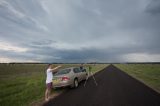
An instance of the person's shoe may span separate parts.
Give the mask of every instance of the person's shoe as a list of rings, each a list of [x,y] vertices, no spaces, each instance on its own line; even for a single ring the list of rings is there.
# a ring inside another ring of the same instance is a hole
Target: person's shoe
[[[50,100],[47,98],[44,100],[47,102]]]

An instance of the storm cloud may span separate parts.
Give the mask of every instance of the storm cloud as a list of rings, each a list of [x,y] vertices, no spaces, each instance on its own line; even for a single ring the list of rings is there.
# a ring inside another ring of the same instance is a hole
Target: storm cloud
[[[160,2],[159,0],[1,0],[0,3],[0,62],[160,62]]]

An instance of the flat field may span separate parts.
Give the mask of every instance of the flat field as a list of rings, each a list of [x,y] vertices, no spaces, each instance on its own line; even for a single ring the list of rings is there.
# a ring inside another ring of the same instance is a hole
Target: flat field
[[[0,105],[5,106],[11,106],[9,105],[16,106],[27,106],[36,101],[38,101],[43,98],[44,98],[45,86],[45,79],[46,75],[45,72],[47,65],[48,64],[0,64]],[[95,72],[99,71],[107,66],[107,64],[95,64],[97,65],[92,65],[93,72]],[[78,64],[61,64],[62,66],[62,68],[76,66],[81,66]],[[62,91],[57,90],[59,91],[54,91],[54,93],[57,93]],[[88,71],[88,65],[85,65],[85,67]],[[53,66],[57,66],[59,64],[53,64]]]

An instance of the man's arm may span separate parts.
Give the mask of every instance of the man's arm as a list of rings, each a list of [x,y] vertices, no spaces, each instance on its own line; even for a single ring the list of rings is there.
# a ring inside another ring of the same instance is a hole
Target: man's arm
[[[58,66],[52,69],[50,70],[53,72],[54,72],[62,66]]]

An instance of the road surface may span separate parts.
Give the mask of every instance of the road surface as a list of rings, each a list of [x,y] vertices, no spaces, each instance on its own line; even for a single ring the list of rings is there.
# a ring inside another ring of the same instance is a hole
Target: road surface
[[[160,106],[160,94],[158,93],[146,86],[142,83],[128,75],[119,69],[112,65],[110,65],[103,70],[99,72],[95,75],[95,78],[98,84],[98,86],[95,85],[94,81],[91,76],[85,86],[86,87],[83,86],[84,82],[82,82],[78,88],[74,89],[67,90],[67,91],[57,97],[45,104],[43,105],[46,106]]]

